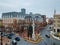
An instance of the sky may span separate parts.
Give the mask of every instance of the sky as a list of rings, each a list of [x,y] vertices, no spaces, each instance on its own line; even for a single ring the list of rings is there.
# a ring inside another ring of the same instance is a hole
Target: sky
[[[44,15],[46,15],[46,17],[53,17],[54,13],[54,9],[55,9],[57,14],[60,13],[60,0],[0,0],[0,17],[1,19],[2,13],[8,12],[12,12],[15,11],[16,12],[20,12],[21,10],[21,8],[25,8],[26,9],[26,13],[30,14],[28,13],[33,12],[33,14],[38,13]]]

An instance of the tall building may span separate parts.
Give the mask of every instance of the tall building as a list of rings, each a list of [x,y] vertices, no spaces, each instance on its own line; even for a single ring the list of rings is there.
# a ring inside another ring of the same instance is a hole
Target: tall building
[[[54,30],[50,32],[52,33],[50,33],[52,37],[58,40],[60,39],[60,14],[58,14],[57,15],[56,10],[54,10],[54,22],[52,26],[53,27],[52,30]],[[50,28],[51,30],[51,27]]]
[[[60,33],[60,14],[56,14],[56,10],[54,10],[54,32],[58,33],[59,31]]]
[[[60,14],[55,14],[54,17],[54,32],[60,32]]]

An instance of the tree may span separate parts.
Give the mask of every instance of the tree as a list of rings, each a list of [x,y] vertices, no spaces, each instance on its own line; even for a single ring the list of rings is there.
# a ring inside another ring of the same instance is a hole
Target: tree
[[[29,25],[28,28],[28,37],[32,38],[33,29],[32,25]]]
[[[17,20],[15,18],[13,21],[13,28],[14,30],[12,31],[16,31],[17,27]]]

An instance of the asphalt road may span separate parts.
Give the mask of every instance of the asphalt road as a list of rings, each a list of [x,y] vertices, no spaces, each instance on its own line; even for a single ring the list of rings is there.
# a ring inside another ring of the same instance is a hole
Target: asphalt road
[[[48,38],[44,35],[48,34],[49,36],[50,32],[50,31],[46,29],[50,26],[47,26],[39,32],[41,33],[40,37],[41,35],[44,39],[40,42],[37,44],[35,44],[25,41],[20,37],[21,40],[17,42],[17,45],[60,45],[60,41],[56,40],[50,36],[50,38]],[[15,34],[11,40],[11,43],[13,39],[14,40],[15,37],[17,37]],[[11,44],[12,45],[12,42]]]

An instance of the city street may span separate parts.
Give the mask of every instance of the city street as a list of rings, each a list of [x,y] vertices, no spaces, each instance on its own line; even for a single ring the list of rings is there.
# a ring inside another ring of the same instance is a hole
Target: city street
[[[60,45],[60,6],[59,3],[60,5],[60,0],[0,0],[0,45]]]
[[[46,26],[45,28],[40,31],[41,35],[39,35],[43,37],[43,39],[40,43],[36,44],[31,43],[26,41],[23,41],[25,40],[20,37],[21,40],[17,42],[17,45],[55,45],[53,44],[58,45],[60,45],[60,41],[56,40],[50,36],[50,38],[48,38],[45,36],[46,34],[49,35],[50,33],[50,31],[46,29],[50,26]],[[12,40],[14,40],[14,38],[18,36],[15,36],[17,35],[13,36],[13,39],[12,38],[11,41],[12,43]],[[11,45],[12,45],[13,44],[11,44]]]

